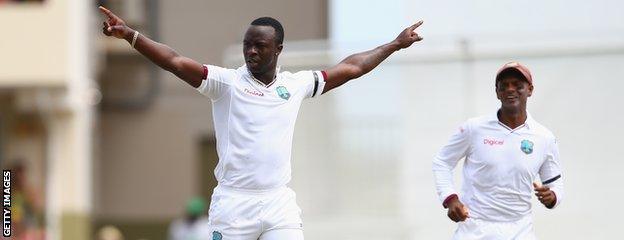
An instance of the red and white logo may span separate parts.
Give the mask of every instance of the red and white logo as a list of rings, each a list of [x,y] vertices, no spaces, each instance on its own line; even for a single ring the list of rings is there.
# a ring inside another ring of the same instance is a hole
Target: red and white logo
[[[485,138],[483,141],[484,144],[487,145],[493,146],[496,145],[502,145],[504,144],[504,140],[492,139]]]
[[[251,95],[260,96],[260,97],[264,96],[264,93],[254,90],[250,90],[246,88],[245,87],[244,92]]]

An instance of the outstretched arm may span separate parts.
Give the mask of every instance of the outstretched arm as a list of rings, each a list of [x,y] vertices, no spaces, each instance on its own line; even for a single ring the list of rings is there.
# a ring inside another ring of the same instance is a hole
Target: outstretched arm
[[[324,93],[341,85],[352,79],[357,78],[369,72],[377,66],[389,56],[396,51],[410,46],[415,42],[423,40],[415,31],[423,22],[422,20],[405,29],[391,42],[380,46],[371,50],[351,55],[343,60],[337,65],[325,70],[327,77],[323,93]]]
[[[162,68],[172,73],[192,86],[196,88],[200,86],[205,74],[203,65],[189,58],[182,56],[166,45],[154,41],[140,34],[138,34],[134,44],[134,48],[150,60]],[[109,18],[103,24],[103,33],[108,36],[113,36],[120,39],[124,39],[130,43],[132,43],[136,31],[127,26],[124,21],[109,10],[100,5],[99,10]]]

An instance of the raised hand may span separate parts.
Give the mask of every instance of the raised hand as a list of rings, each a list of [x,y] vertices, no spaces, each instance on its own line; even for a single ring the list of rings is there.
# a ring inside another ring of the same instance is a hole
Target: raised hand
[[[107,20],[103,22],[103,33],[108,36],[113,36],[120,39],[123,39],[127,37],[129,32],[133,31],[128,28],[124,21],[109,10],[102,6],[100,6],[99,9],[101,12],[107,16]]]
[[[556,202],[556,197],[555,193],[545,186],[541,186],[537,183],[533,183],[534,189],[536,191],[535,195],[539,198],[538,199],[545,207],[550,208],[554,207],[554,206]]]
[[[101,6],[98,8],[103,14],[107,16],[107,20],[103,24],[103,33],[108,36],[113,36],[120,39],[125,39],[135,50],[163,69],[172,73],[190,85],[195,88],[199,87],[205,77],[204,66],[196,61],[192,59],[179,55],[175,50],[164,44],[154,41],[143,35],[138,34],[138,32],[127,26],[124,21],[109,10]]]
[[[396,42],[401,49],[406,48],[412,45],[414,42],[421,41],[423,38],[416,33],[415,31],[423,22],[422,20],[418,21],[418,22],[402,31],[397,37],[394,41]]]

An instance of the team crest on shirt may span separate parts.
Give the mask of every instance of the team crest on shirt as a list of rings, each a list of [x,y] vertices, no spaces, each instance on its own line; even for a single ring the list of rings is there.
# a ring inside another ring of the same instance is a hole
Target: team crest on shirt
[[[521,143],[521,150],[526,154],[530,154],[534,151],[533,150],[534,143],[528,140],[522,140]]]
[[[284,86],[278,86],[276,89],[277,92],[279,96],[283,99],[288,100],[291,95],[288,91]]]
[[[221,233],[217,231],[213,231],[212,236],[212,240],[222,240],[222,235]]]

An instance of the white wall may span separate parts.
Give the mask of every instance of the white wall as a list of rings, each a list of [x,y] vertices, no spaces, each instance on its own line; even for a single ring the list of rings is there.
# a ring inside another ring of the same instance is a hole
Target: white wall
[[[613,205],[624,193],[617,177],[624,165],[619,159],[624,154],[618,138],[624,131],[618,124],[624,120],[624,114],[618,111],[624,99],[619,93],[624,86],[624,39],[623,2],[613,1],[430,1],[397,1],[387,4],[346,0],[330,1],[330,61],[323,64],[310,64],[309,68],[333,64],[352,52],[366,50],[394,38],[400,30],[419,19],[426,20],[420,33],[426,38],[423,42],[394,55],[373,72],[330,93],[317,101],[304,104],[296,130],[293,161],[293,188],[298,192],[298,200],[304,211],[307,239],[325,239],[328,235],[335,239],[449,239],[455,228],[436,198],[431,170],[431,160],[456,127],[467,118],[492,113],[499,104],[494,95],[493,80],[496,70],[507,61],[518,60],[528,65],[533,72],[536,88],[528,109],[536,119],[555,133],[560,142],[567,196],[565,202],[555,211],[546,210],[535,201],[536,232],[541,239],[600,239],[618,236],[618,217],[624,212]],[[315,151],[309,150],[309,146],[322,147]]]
[[[622,197],[624,193],[617,178],[624,165],[620,160],[624,150],[617,147],[621,142],[617,139],[624,131],[618,124],[624,120],[624,114],[617,112],[615,105],[624,101],[624,97],[617,94],[624,85],[621,76],[624,72],[624,53],[617,54],[538,57],[526,57],[519,59],[532,68],[535,79],[535,90],[528,107],[535,119],[553,131],[559,139],[564,172],[563,177],[566,187],[566,199],[560,207],[553,211],[546,210],[534,201],[537,235],[543,239],[600,239],[616,236],[619,232],[616,225],[618,215],[624,212],[613,208],[604,198],[596,196]],[[450,236],[455,227],[446,217],[435,196],[430,168],[431,159],[459,124],[470,116],[489,114],[499,106],[493,87],[493,76],[503,59],[485,59],[472,62],[471,70],[458,77],[464,62],[425,64],[405,70],[423,77],[424,81],[414,81],[406,83],[413,92],[409,107],[420,111],[409,111],[407,133],[414,136],[405,143],[403,160],[407,170],[404,177],[407,186],[405,190],[405,207],[408,219],[414,230],[411,234],[416,237]],[[468,112],[464,109],[475,109]]]

